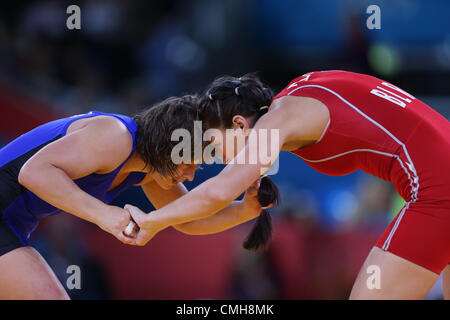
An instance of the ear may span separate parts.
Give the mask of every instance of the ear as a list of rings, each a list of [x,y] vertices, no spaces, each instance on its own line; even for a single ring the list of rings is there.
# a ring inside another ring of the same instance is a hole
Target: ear
[[[245,117],[239,115],[235,115],[232,120],[232,127],[233,129],[237,129],[239,128],[245,131],[249,129],[250,127],[249,123]]]

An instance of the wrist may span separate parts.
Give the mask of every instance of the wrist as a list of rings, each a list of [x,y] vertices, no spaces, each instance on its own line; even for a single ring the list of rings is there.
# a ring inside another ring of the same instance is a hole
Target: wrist
[[[158,210],[157,210],[149,212],[146,217],[142,220],[141,224],[144,229],[154,229],[161,230],[166,228],[170,226],[170,225],[178,224],[174,222],[175,223],[171,224],[162,214],[160,214]]]
[[[240,206],[240,210],[239,210],[245,217],[249,217],[252,218],[256,217],[260,214],[261,210],[261,207],[259,203],[252,201],[243,201],[241,200]]]
[[[106,204],[100,201],[98,202],[100,203],[94,203],[96,204],[83,210],[82,214],[84,219],[93,223],[101,227],[104,223],[105,219],[105,215],[108,213],[109,205]]]

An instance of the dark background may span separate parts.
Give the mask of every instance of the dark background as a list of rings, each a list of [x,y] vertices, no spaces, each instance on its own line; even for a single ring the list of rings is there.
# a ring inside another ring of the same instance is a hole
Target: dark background
[[[294,78],[309,71],[339,69],[370,74],[388,80],[422,100],[448,118],[450,114],[450,2],[443,0],[340,1],[336,0],[271,0],[117,1],[112,0],[84,1],[44,0],[38,1],[10,1],[0,4],[0,141],[4,144],[39,124],[58,118],[94,110],[130,115],[169,96],[200,91],[217,76],[227,74],[236,76],[256,71],[275,92],[281,89]],[[82,272],[82,290],[68,290],[73,299],[119,298],[124,299],[341,299],[348,297],[354,278],[373,244],[403,204],[391,185],[362,172],[340,177],[331,177],[315,172],[290,153],[280,156],[280,171],[274,178],[282,191],[282,205],[274,211],[274,238],[268,251],[257,254],[241,250],[241,243],[251,226],[251,222],[223,233],[209,236],[186,236],[172,229],[165,230],[143,248],[125,246],[95,226],[66,214],[44,219],[31,241],[44,256],[65,285],[68,265],[80,265]],[[135,188],[122,194],[116,201],[117,205],[132,203],[146,210],[152,210],[139,188]],[[81,9],[81,30],[68,30],[66,7],[76,3]],[[374,4],[381,8],[381,30],[370,30],[366,27],[367,7]],[[222,166],[205,166],[187,186],[191,188],[220,171]],[[441,298],[441,284],[437,284],[428,297]]]

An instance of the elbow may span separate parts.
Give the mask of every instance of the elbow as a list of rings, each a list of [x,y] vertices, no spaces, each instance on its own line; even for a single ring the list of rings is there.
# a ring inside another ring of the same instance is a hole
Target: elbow
[[[207,192],[206,196],[211,202],[222,205],[226,205],[233,201],[234,199],[227,188],[223,188],[217,189],[208,189]]]
[[[197,235],[199,234],[195,232],[188,227],[187,228],[186,223],[184,223],[180,224],[171,226],[176,230],[184,234],[191,235]]]
[[[22,166],[19,172],[18,176],[18,180],[19,184],[28,189],[31,190],[35,187],[38,187],[40,183],[45,177],[45,168],[41,165],[37,165],[33,163],[27,162]]]
[[[23,165],[19,172],[18,176],[18,180],[19,184],[27,188],[31,185],[34,178],[33,177],[33,171],[30,167],[30,166],[26,164],[24,165]]]
[[[215,176],[217,177],[210,178],[211,185],[205,183],[206,188],[204,194],[206,199],[214,203],[222,205],[226,205],[232,202],[236,197],[234,194],[233,189],[229,187],[222,187],[229,184],[220,181],[220,176]]]

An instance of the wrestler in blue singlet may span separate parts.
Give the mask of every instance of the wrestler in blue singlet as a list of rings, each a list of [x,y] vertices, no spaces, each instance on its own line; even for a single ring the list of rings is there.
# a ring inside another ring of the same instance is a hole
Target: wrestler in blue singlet
[[[129,117],[117,114],[108,114],[94,111],[88,113],[50,122],[40,126],[19,137],[0,149],[0,210],[1,216],[0,223],[4,226],[0,230],[5,234],[0,234],[0,251],[6,252],[17,246],[11,239],[17,237],[22,245],[28,245],[28,239],[37,226],[41,218],[62,213],[57,208],[44,201],[18,183],[18,177],[20,170],[27,160],[48,144],[65,136],[67,129],[72,122],[83,118],[94,117],[99,115],[115,117],[123,122],[132,136],[133,142],[133,148],[128,158],[112,172],[105,174],[91,174],[73,181],[84,191],[105,203],[110,203],[119,193],[143,180],[146,174],[141,172],[132,172],[121,184],[109,191],[111,184],[122,167],[135,150],[136,143],[137,125],[134,120]]]

